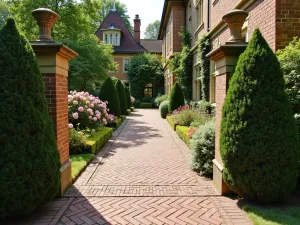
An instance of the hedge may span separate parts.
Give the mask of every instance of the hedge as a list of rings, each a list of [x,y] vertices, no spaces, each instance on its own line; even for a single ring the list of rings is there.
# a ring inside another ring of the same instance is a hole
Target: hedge
[[[72,162],[72,182],[74,183],[76,180],[85,169],[92,160],[93,159],[95,155],[91,154],[78,154],[74,155],[70,155],[70,159]]]
[[[124,86],[120,80],[118,80],[115,86],[117,90],[119,98],[121,114],[125,114],[127,111],[127,98],[126,93],[124,87]]]
[[[130,107],[131,112],[133,112],[135,108],[134,107]]]
[[[166,119],[167,121],[170,125],[173,130],[176,131],[176,128],[177,124],[175,124],[172,117],[171,116],[167,116]]]
[[[190,146],[190,138],[188,137],[188,133],[189,127],[185,126],[178,126],[180,125],[176,126],[176,132],[181,139],[189,146]]]
[[[127,115],[130,115],[131,114],[131,110],[129,109],[127,109]]]
[[[113,131],[113,129],[108,127],[104,127],[99,130],[100,131],[95,132],[93,136],[88,138],[87,139],[87,153],[97,154],[101,149],[109,140],[112,135]]]
[[[140,108],[152,108],[152,103],[147,103],[144,102],[140,103]]]
[[[115,129],[116,129],[122,124],[123,120],[121,117],[117,119],[115,123],[110,124],[107,126]]]

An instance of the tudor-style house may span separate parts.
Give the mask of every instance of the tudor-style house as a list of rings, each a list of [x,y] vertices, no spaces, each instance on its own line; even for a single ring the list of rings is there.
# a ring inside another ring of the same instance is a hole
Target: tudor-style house
[[[141,39],[140,29],[141,25],[141,21],[138,14],[135,16],[134,23],[134,36],[126,26],[121,16],[116,9],[112,9],[103,21],[100,26],[96,32],[97,37],[102,41],[108,44],[112,44],[114,49],[113,57],[118,66],[117,71],[109,73],[109,77],[115,77],[121,80],[124,84],[129,85],[128,78],[128,71],[131,57],[137,54],[141,54],[146,53],[157,54],[160,58],[162,49],[161,51],[162,40],[153,40]],[[154,95],[153,87],[145,87],[145,95],[152,98]]]
[[[242,28],[244,37],[247,42],[250,39],[255,28],[259,28],[272,49],[275,51],[286,46],[293,37],[300,36],[300,1],[272,0],[180,0],[165,0],[162,16],[158,39],[163,41],[162,50],[162,57],[166,61],[172,57],[174,53],[181,51],[181,40],[178,34],[182,26],[185,26],[187,30],[192,36],[193,65],[193,100],[200,100],[201,83],[199,77],[199,73],[200,69],[199,65],[197,41],[205,34],[211,39],[211,49],[217,48],[228,40],[230,36],[229,30],[222,18],[228,12],[235,9],[239,9],[247,11],[249,15]],[[170,93],[171,88],[174,83],[175,79],[173,75],[168,68],[167,64],[164,65],[165,88],[165,93]],[[215,65],[211,60],[210,71],[211,69],[210,86],[210,102],[215,103]]]

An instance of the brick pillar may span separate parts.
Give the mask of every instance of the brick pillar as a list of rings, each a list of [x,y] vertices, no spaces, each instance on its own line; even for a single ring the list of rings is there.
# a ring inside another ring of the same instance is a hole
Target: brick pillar
[[[47,32],[44,28],[40,30],[40,35],[37,41],[31,42],[31,45],[36,55],[40,69],[45,85],[45,95],[48,101],[48,105],[49,113],[52,118],[55,130],[58,150],[60,155],[61,169],[61,195],[63,195],[66,189],[72,184],[71,167],[71,162],[69,159],[69,142],[68,119],[68,77],[69,61],[79,55],[78,54],[62,44],[52,41],[51,34],[51,28]],[[34,11],[35,15],[35,18],[39,17],[43,23],[40,27],[45,24],[49,27],[49,23],[45,23],[45,18],[54,18],[59,16],[50,10],[39,9]],[[44,16],[48,14],[47,13],[53,16]]]

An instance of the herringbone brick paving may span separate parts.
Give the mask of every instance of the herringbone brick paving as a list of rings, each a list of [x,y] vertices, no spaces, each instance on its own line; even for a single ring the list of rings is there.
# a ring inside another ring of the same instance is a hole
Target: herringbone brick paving
[[[47,205],[46,213],[42,211],[29,220],[19,224],[49,225],[106,224],[130,225],[139,224],[157,225],[161,224],[188,225],[247,225],[252,224],[245,213],[237,205],[235,200],[220,196],[216,193],[210,180],[201,177],[189,169],[188,163],[189,151],[185,144],[180,140],[165,121],[161,119],[157,110],[139,110],[129,117],[122,127],[114,133],[114,137],[97,156],[66,194],[64,198]]]

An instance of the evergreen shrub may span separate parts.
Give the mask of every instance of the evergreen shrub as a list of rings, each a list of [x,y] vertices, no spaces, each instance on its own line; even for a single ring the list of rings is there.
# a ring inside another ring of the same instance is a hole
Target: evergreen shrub
[[[235,72],[231,78],[228,91],[223,108],[222,115],[220,146],[224,167],[223,173],[225,181],[229,186],[233,190],[240,195],[263,202],[272,202],[284,199],[295,189],[298,175],[299,145],[297,130],[291,107],[284,89],[285,85],[283,75],[277,58],[267,43],[258,29],[256,28],[246,50],[240,57],[236,67]]]
[[[1,145],[0,158],[0,218],[15,217],[31,213],[41,204],[53,199],[58,193],[60,186],[60,160],[52,121],[49,115],[47,103],[44,92],[44,84],[35,55],[27,39],[19,32],[13,19],[10,17],[0,31],[0,77],[1,81],[0,90],[1,105],[0,112],[0,141]]]
[[[132,105],[130,92],[129,88],[125,86],[126,99],[127,105],[127,107],[129,110]]]
[[[99,97],[102,101],[106,101],[108,102],[107,107],[109,109],[109,113],[113,114],[118,117],[121,115],[120,102],[117,89],[116,88],[113,83],[111,78],[108,77],[104,82],[101,87]]]
[[[163,95],[159,94],[155,99],[155,104],[158,108],[162,102],[168,100],[169,99],[168,95]]]
[[[177,82],[176,82],[174,86],[172,88],[170,97],[169,102],[169,111],[172,112],[182,106],[184,106],[184,96],[181,88]]]
[[[118,80],[115,86],[116,86],[117,91],[118,93],[120,104],[121,114],[126,115],[127,113],[127,100],[126,93],[124,87],[124,86],[120,80]]]
[[[162,118],[166,118],[166,117],[169,112],[169,102],[170,101],[166,100],[162,102],[161,102],[159,106],[159,108],[160,114]]]
[[[212,160],[214,159],[215,153],[215,124],[214,120],[211,120],[206,123],[205,124],[200,126],[196,132],[194,133],[190,142],[191,150],[191,168],[196,171],[205,176],[211,176],[213,172],[213,164]]]

